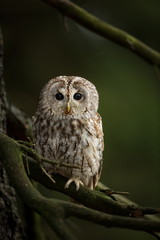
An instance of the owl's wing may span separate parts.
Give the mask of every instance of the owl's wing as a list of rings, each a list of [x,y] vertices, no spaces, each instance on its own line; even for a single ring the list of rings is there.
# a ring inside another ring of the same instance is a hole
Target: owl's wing
[[[95,119],[96,129],[95,127],[96,131],[96,135],[98,139],[97,150],[99,154],[100,168],[99,166],[98,177],[99,179],[101,174],[103,162],[102,158],[103,158],[104,142],[104,137],[102,124],[102,120],[101,116],[97,113],[96,120]]]
[[[104,140],[103,136],[104,136],[103,132],[102,121],[101,116],[97,113],[95,122],[96,126],[96,128],[95,126],[97,133],[96,131],[97,138],[98,136],[100,146],[100,150],[103,151],[104,149]]]
[[[103,161],[102,160],[102,155],[104,148],[103,130],[102,125],[102,121],[101,116],[97,113],[94,119],[91,120],[90,125],[90,134],[92,135],[93,139],[93,149],[95,149],[96,155],[95,159],[97,168],[97,170],[90,183],[90,186],[88,187],[94,188],[97,184],[99,180],[101,174]]]

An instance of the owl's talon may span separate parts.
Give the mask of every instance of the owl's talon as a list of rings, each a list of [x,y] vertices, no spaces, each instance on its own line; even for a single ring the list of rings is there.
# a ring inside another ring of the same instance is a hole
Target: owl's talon
[[[78,191],[80,186],[80,185],[84,186],[83,182],[78,178],[73,177],[69,179],[66,183],[64,189],[65,187],[65,189],[69,187],[72,182],[74,182],[76,186],[76,191]]]

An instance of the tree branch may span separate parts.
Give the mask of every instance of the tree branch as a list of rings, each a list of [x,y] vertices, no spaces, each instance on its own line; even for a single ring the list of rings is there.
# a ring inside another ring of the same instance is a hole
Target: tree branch
[[[33,186],[26,174],[23,164],[22,159],[22,155],[19,146],[15,141],[8,137],[0,133],[0,160],[3,160],[4,165],[8,175],[13,185],[20,196],[25,203],[35,211],[45,218],[48,223],[56,233],[60,239],[73,240],[74,238],[70,232],[65,222],[68,217],[72,216],[84,219],[103,225],[107,227],[115,227],[155,232],[160,229],[160,221],[149,220],[142,218],[133,218],[131,217],[111,215],[76,204],[54,199],[49,199],[42,196]],[[71,186],[72,191],[77,195],[79,191],[75,193],[75,188],[73,191],[73,186]],[[96,191],[88,190],[94,193],[94,195]],[[99,193],[99,197],[100,196],[105,194]],[[97,202],[97,197],[93,199]],[[58,181],[57,184],[51,184],[54,185],[59,185]],[[124,210],[125,215],[126,213],[125,208]]]
[[[69,206],[66,209],[69,216],[73,216],[81,218],[103,225],[107,227],[114,227],[132,229],[137,230],[150,231],[154,231],[153,228],[157,230],[158,232],[160,222],[156,221],[153,223],[152,221],[144,219],[145,218],[138,218],[124,217],[111,215],[98,212],[99,211],[92,210],[88,208],[81,208],[81,211],[79,208],[67,205]]]
[[[124,195],[116,194],[117,193],[111,195],[111,197],[117,201],[128,205],[134,205],[136,209],[137,208],[139,207],[136,203],[127,198]],[[144,211],[141,211],[145,213],[144,214],[147,214],[147,215],[145,215],[145,218],[152,220],[159,221],[160,221],[160,220],[159,216],[155,215],[148,215],[148,211],[147,212],[147,208],[146,207]],[[108,191],[112,191],[112,190],[100,182],[99,182],[96,188],[98,190],[103,192]],[[154,236],[158,239],[160,239],[160,232],[152,232],[151,234]],[[139,212],[137,211],[138,212],[133,212],[131,215],[135,217],[137,216]],[[150,207],[149,212],[152,212],[152,210]],[[154,212],[154,209],[153,210]]]
[[[142,216],[146,214],[160,214],[160,209],[150,208],[144,208],[137,205],[130,201],[131,202],[122,201],[122,195],[119,202],[111,196],[118,196],[114,194],[108,196],[101,192],[107,189],[105,185],[101,184],[97,187],[98,191],[91,190],[83,186],[80,186],[80,190],[75,194],[75,186],[73,182],[70,187],[71,188],[65,189],[64,186],[67,180],[66,178],[59,175],[54,175],[53,178],[57,181],[55,185],[48,176],[43,174],[43,171],[39,165],[39,158],[37,162],[37,155],[34,150],[29,148],[25,146],[23,150],[24,156],[28,159],[24,160],[24,164],[27,170],[29,167],[29,174],[32,179],[43,184],[46,188],[59,191],[73,198],[77,201],[88,207],[99,210],[104,212],[109,213],[127,216],[131,215],[134,216]],[[57,161],[52,162],[46,159],[44,159],[49,164],[53,165],[57,165]],[[69,165],[63,165],[70,168],[75,166]],[[41,163],[43,162],[43,157],[41,159]],[[21,144],[18,145],[22,148]]]
[[[130,50],[149,63],[156,66],[160,67],[160,53],[157,51],[151,48],[133,36],[124,31],[117,28],[111,25],[106,22],[100,20],[93,15],[89,13],[85,10],[68,0],[41,0],[48,4],[52,7],[57,9],[58,10],[64,15],[72,19],[79,24],[91,31],[96,33],[101,36],[110,40]]]

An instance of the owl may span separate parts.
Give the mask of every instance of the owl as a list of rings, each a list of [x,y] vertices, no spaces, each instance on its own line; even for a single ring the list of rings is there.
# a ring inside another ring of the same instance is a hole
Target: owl
[[[68,180],[65,185],[67,189],[71,183],[74,182],[78,191],[80,184],[92,189],[96,186],[100,177],[102,168],[102,154],[104,146],[103,139],[102,121],[100,115],[97,113],[99,98],[96,88],[91,82],[81,77],[73,76],[59,76],[49,81],[42,90],[40,96],[37,110],[33,118],[33,133],[35,145],[35,149],[39,155],[50,160],[55,160],[59,162],[79,166],[79,168],[71,168],[46,164],[44,164],[44,168],[50,175],[57,174],[57,173],[68,178]]]

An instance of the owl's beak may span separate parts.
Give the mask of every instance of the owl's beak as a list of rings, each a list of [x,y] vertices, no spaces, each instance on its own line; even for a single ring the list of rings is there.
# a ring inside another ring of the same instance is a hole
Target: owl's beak
[[[71,107],[68,101],[66,111],[67,114],[70,113]]]

